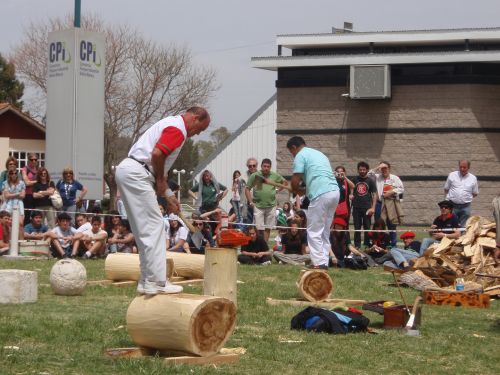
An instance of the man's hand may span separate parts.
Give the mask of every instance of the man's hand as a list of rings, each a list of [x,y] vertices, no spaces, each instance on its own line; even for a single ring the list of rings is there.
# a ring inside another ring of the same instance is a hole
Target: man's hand
[[[375,211],[373,208],[369,208],[366,212],[367,217],[368,216],[370,216],[374,215]]]
[[[168,211],[178,215],[181,210],[180,204],[175,195],[165,198],[167,199],[168,207],[167,206]]]
[[[158,179],[157,177],[155,183],[156,187],[156,191],[158,196],[165,196],[166,191],[168,186],[165,177],[159,177]]]

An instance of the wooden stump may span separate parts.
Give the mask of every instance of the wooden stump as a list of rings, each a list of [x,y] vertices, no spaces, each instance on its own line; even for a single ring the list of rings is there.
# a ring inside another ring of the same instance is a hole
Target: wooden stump
[[[217,353],[223,346],[235,328],[236,318],[236,308],[234,303],[225,298],[184,294],[164,295],[160,294],[151,297],[145,296],[136,297],[129,306],[126,318],[128,331],[134,342],[139,346],[161,350],[166,350],[186,352],[201,356],[208,356]]]
[[[236,305],[237,303],[237,250],[232,248],[206,248],[205,254],[204,271],[204,295],[223,297],[229,299]]]
[[[205,256],[197,254],[190,254],[173,252],[167,251],[167,259],[173,259],[174,263],[174,275],[184,277],[190,279],[200,279],[204,278],[204,270]]]
[[[299,276],[299,278],[296,284],[299,293],[305,300],[313,302],[328,300],[333,289],[333,282],[332,280],[326,271],[318,270],[303,270]]]
[[[126,281],[131,280],[138,281],[140,278],[140,260],[138,254],[122,253],[115,253],[107,255],[105,262],[105,273],[106,279],[116,281]],[[174,268],[174,264],[173,260],[167,258],[167,278],[170,279],[173,273]]]

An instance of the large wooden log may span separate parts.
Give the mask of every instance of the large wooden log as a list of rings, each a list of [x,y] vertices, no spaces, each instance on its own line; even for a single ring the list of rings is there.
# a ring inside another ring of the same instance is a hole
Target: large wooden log
[[[138,281],[140,278],[140,260],[138,254],[122,253],[115,253],[107,255],[105,262],[105,273],[106,279],[116,281],[126,281],[131,280]],[[173,259],[167,258],[167,278],[170,279],[173,273],[174,267]]]
[[[299,276],[299,278],[296,284],[299,293],[305,300],[313,302],[328,300],[333,289],[333,282],[332,280],[326,271],[318,270],[309,270],[307,271],[303,270]]]
[[[167,251],[167,259],[173,259],[174,263],[174,276],[181,276],[190,279],[200,279],[204,278],[204,270],[205,256],[197,254],[190,254],[173,252]]]
[[[232,248],[206,248],[205,254],[204,273],[204,295],[224,297],[230,300],[236,305],[237,303],[237,250]]]
[[[163,350],[170,350],[190,353],[201,356],[208,356],[217,353],[223,346],[235,328],[236,318],[236,306],[226,298],[185,294],[165,295],[160,294],[153,297],[141,296],[135,298],[128,308],[126,318],[128,331],[134,342],[139,346]]]

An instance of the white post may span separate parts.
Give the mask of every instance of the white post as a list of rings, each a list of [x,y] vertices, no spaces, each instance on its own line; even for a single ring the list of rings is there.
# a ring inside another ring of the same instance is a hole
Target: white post
[[[9,255],[12,256],[18,256],[18,249],[19,227],[20,220],[19,215],[19,208],[16,204],[14,207],[13,205],[12,216],[12,228],[10,244]]]

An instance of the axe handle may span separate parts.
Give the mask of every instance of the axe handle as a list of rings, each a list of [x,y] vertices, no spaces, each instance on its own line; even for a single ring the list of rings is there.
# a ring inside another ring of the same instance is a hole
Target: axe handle
[[[292,190],[291,186],[287,185],[286,185],[269,180],[263,177],[257,175],[256,177],[260,179],[264,183],[280,188],[285,189],[291,192],[292,192]]]
[[[194,233],[195,232],[199,230],[193,226],[191,222],[186,219],[181,211],[179,211],[178,215],[179,217],[185,224],[189,230],[190,231]],[[165,195],[167,202],[172,203],[171,199]],[[175,199],[175,196],[174,197]]]

